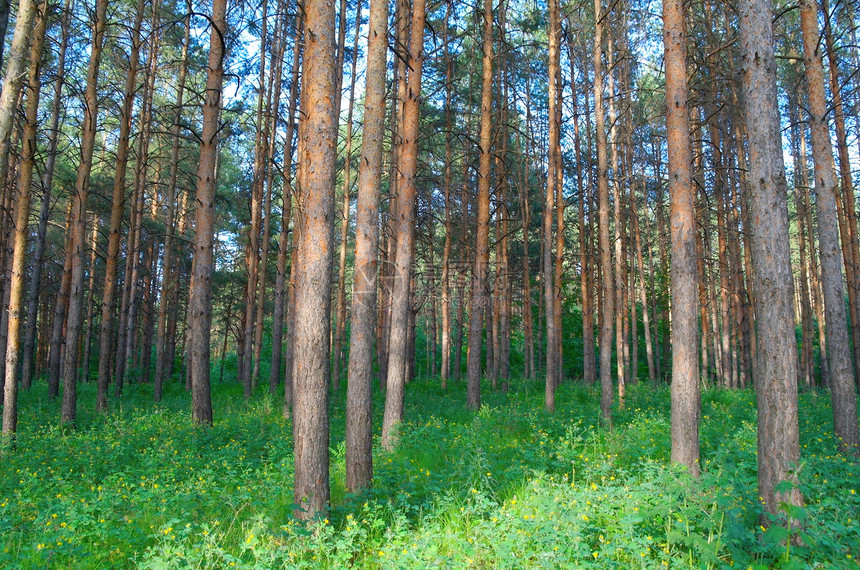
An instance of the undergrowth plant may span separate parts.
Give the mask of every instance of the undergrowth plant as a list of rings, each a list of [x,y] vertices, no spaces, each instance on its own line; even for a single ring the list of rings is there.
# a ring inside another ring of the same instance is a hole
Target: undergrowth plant
[[[170,386],[162,404],[152,406],[150,386],[133,385],[107,415],[94,414],[94,385],[81,386],[81,414],[77,430],[59,429],[57,406],[40,386],[23,395],[18,452],[5,455],[0,468],[0,568],[128,567],[155,568],[422,568],[426,567],[719,568],[856,568],[860,537],[860,465],[835,450],[827,395],[812,391],[801,394],[801,443],[803,460],[795,475],[807,504],[784,514],[800,523],[793,529],[758,526],[762,510],[756,492],[755,400],[753,391],[712,391],[702,394],[702,476],[696,481],[670,462],[669,389],[641,384],[630,388],[624,410],[616,410],[612,432],[600,423],[597,391],[572,382],[561,386],[554,415],[542,410],[542,389],[522,380],[507,394],[491,393],[478,413],[467,411],[462,385],[443,393],[434,385],[417,382],[408,387],[404,434],[395,453],[375,453],[373,489],[357,497],[344,491],[343,394],[334,395],[332,411],[332,505],[328,518],[305,524],[293,519],[291,426],[274,400],[261,394],[246,405],[235,385],[218,385],[214,394],[215,428],[201,429],[190,426],[187,394],[178,386]]]

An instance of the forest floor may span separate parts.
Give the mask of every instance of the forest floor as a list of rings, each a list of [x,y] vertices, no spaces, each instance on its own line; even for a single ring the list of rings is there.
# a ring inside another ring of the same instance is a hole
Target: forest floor
[[[800,416],[802,460],[798,478],[808,506],[793,514],[803,521],[800,547],[779,527],[761,528],[756,490],[755,396],[753,391],[708,391],[702,396],[702,478],[695,482],[670,464],[669,388],[633,385],[623,410],[616,409],[612,431],[599,422],[599,392],[568,381],[558,391],[556,414],[543,412],[543,385],[518,380],[508,395],[484,391],[485,406],[476,414],[465,409],[465,389],[458,385],[443,395],[436,382],[416,381],[407,388],[405,432],[396,453],[375,452],[374,490],[360,497],[344,493],[343,393],[332,398],[332,508],[328,519],[306,526],[292,519],[291,424],[281,417],[281,406],[261,391],[246,405],[237,385],[214,385],[215,428],[191,428],[188,397],[180,386],[172,383],[163,404],[152,406],[150,385],[132,385],[108,415],[94,414],[95,385],[81,386],[78,430],[59,429],[58,402],[49,400],[43,385],[23,394],[18,451],[0,460],[0,568],[110,568],[447,567],[512,568],[529,567],[703,568],[707,567],[860,568],[860,465],[835,452],[828,394],[814,390],[801,393]],[[374,395],[378,424],[383,397]]]

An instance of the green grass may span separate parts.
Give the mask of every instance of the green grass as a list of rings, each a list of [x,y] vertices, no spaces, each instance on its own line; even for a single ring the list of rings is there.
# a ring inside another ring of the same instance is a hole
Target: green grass
[[[490,568],[559,567],[637,568],[784,567],[857,568],[860,545],[860,466],[836,452],[827,393],[808,392],[801,395],[801,463],[798,477],[808,505],[800,511],[802,546],[794,546],[777,527],[765,532],[759,526],[760,508],[756,493],[756,441],[754,392],[711,391],[702,397],[702,478],[695,482],[669,463],[669,389],[641,385],[630,388],[625,408],[617,411],[612,432],[599,423],[599,392],[571,383],[560,387],[555,415],[542,411],[542,385],[516,381],[510,395],[485,393],[485,405],[477,414],[467,411],[462,385],[443,395],[436,385],[420,381],[408,386],[404,435],[395,454],[375,453],[374,489],[363,496],[348,496],[343,489],[343,394],[332,399],[332,508],[328,519],[306,526],[292,519],[291,424],[281,418],[281,405],[260,391],[249,405],[242,401],[240,386],[216,385],[214,394],[215,428],[195,429],[190,426],[189,399],[180,386],[171,384],[163,404],[152,407],[150,386],[132,385],[108,416],[94,415],[94,385],[81,386],[78,430],[59,429],[58,403],[50,400],[41,386],[23,394],[18,452],[0,458],[0,568],[92,567],[201,568],[351,567],[422,568],[429,566]],[[382,399],[377,393],[374,409],[381,415]]]

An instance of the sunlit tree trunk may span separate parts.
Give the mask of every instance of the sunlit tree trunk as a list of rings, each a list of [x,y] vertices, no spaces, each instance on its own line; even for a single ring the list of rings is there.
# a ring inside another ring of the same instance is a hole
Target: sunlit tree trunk
[[[481,354],[482,322],[487,314],[488,303],[487,292],[489,265],[490,177],[491,173],[492,119],[492,60],[493,56],[492,35],[493,14],[491,0],[485,0],[483,8],[483,46],[480,138],[479,140],[480,154],[477,207],[476,244],[472,293],[467,370],[467,404],[474,409],[480,408],[481,399]]]
[[[414,208],[417,190],[415,178],[417,170],[419,122],[419,106],[424,49],[425,7],[424,0],[414,0],[412,9],[405,99],[403,103],[403,127],[398,159],[399,165],[397,216],[395,221],[397,238],[394,262],[394,280],[392,293],[388,364],[386,378],[386,398],[382,429],[382,446],[390,451],[396,444],[399,426],[403,416],[404,389],[407,376],[407,365],[408,331],[411,306],[410,286],[413,256],[413,232]]]
[[[597,161],[597,189],[599,208],[599,245],[601,253],[602,288],[601,318],[599,343],[600,353],[601,412],[604,418],[611,423],[611,409],[613,397],[613,389],[611,363],[612,351],[613,320],[615,311],[614,302],[613,272],[611,256],[609,209],[609,189],[606,132],[603,108],[602,46],[603,20],[604,15],[601,6],[601,0],[595,0],[594,78],[595,118]]]
[[[23,145],[17,192],[17,199],[12,250],[11,276],[9,281],[8,334],[5,358],[5,370],[2,421],[2,438],[0,449],[14,447],[18,415],[18,363],[20,356],[20,336],[22,305],[25,276],[29,214],[36,152],[36,134],[41,83],[40,79],[43,52],[47,23],[46,4],[44,0],[35,9],[36,23],[30,48],[26,113],[22,137]]]
[[[283,328],[287,303],[287,259],[289,254],[291,239],[290,225],[292,214],[292,163],[295,114],[298,97],[300,64],[302,44],[301,40],[302,28],[302,19],[297,13],[295,23],[295,33],[292,57],[292,66],[286,132],[283,170],[284,176],[282,199],[281,233],[279,237],[272,333],[272,353],[269,382],[270,393],[274,395],[277,391],[277,384],[281,374],[281,358],[283,347]],[[291,367],[285,362],[286,373],[291,376]]]
[[[782,155],[779,114],[777,100],[771,2],[767,0],[741,0],[739,4],[741,49],[743,58],[743,83],[744,107],[749,146],[749,176],[750,242],[755,275],[757,346],[754,371],[758,405],[758,471],[759,493],[767,512],[781,517],[780,502],[802,505],[803,499],[800,490],[776,491],[779,482],[794,479],[792,472],[799,460],[797,385],[797,360],[793,313],[793,284],[790,261],[785,172]],[[762,524],[770,524],[768,517],[762,517]]]
[[[373,344],[376,320],[377,264],[377,250],[379,238],[379,199],[382,171],[382,146],[384,135],[386,54],[387,50],[388,0],[371,0],[368,33],[367,64],[365,80],[365,105],[361,155],[358,178],[358,193],[356,211],[356,248],[352,308],[346,414],[346,488],[353,493],[370,486],[372,478],[372,384]]]
[[[62,90],[64,85],[66,52],[68,44],[71,6],[70,0],[66,0],[61,23],[62,29],[57,64],[57,75],[54,81],[53,98],[47,148],[47,155],[41,180],[42,194],[34,255],[33,254],[34,265],[29,281],[27,323],[24,335],[21,378],[23,388],[29,388],[34,374],[34,365],[38,310],[43,270],[43,262],[46,246],[47,228],[51,205],[53,178],[56,161],[58,141],[60,131],[59,127],[60,113],[62,109]]]
[[[35,0],[21,0],[16,15],[16,22],[5,71],[2,90],[0,94],[0,158],[0,182],[6,181],[9,164],[8,157],[13,146],[12,135],[16,110],[24,80],[27,78],[27,70],[29,47],[34,21],[38,12]],[[5,46],[5,28],[0,39]],[[5,14],[8,21],[8,7]],[[2,50],[0,50],[0,59],[2,59]]]
[[[696,477],[699,473],[699,443],[698,439],[699,407],[697,289],[695,199],[696,193],[692,176],[692,150],[687,102],[686,47],[687,39],[683,0],[664,0],[663,7],[666,81],[668,154],[668,171],[670,199],[672,264],[671,269],[672,332],[673,340],[671,406],[672,460],[685,466]]]
[[[860,455],[860,434],[858,430],[857,401],[851,364],[843,293],[836,204],[838,187],[828,124],[822,64],[819,50],[818,13],[816,0],[802,0],[801,5],[801,24],[804,50],[805,74],[809,100],[809,113],[815,180],[814,188],[816,197],[822,279],[828,336],[830,344],[828,354],[831,382],[830,387],[834,421],[834,433],[837,438],[840,451],[856,456]]]
[[[309,519],[327,511],[329,498],[329,443],[328,386],[330,371],[330,294],[333,252],[335,160],[337,130],[334,45],[334,8],[332,0],[306,0],[304,4],[305,23],[302,96],[301,100],[302,118],[299,129],[300,193],[298,197],[297,230],[298,245],[294,299],[296,329],[292,335],[297,357],[294,361],[293,444],[295,462],[294,491],[295,517]]]

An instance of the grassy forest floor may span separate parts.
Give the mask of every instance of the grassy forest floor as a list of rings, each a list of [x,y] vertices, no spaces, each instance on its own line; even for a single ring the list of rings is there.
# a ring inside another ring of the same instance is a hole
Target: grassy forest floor
[[[58,404],[48,399],[43,385],[23,394],[18,452],[0,460],[0,568],[92,567],[197,568],[358,567],[536,567],[697,568],[710,567],[857,568],[860,551],[860,466],[835,452],[828,394],[813,390],[800,395],[802,463],[798,477],[808,505],[801,511],[803,546],[793,546],[779,526],[763,532],[756,492],[756,440],[754,391],[710,391],[702,395],[702,478],[696,483],[670,465],[669,389],[641,384],[629,390],[625,409],[616,411],[613,431],[599,425],[599,392],[570,382],[560,387],[555,415],[542,411],[543,385],[518,381],[508,395],[484,393],[485,405],[477,414],[466,410],[463,386],[443,394],[438,387],[418,380],[407,388],[405,436],[395,454],[375,453],[374,490],[359,498],[344,493],[343,394],[332,400],[332,508],[329,518],[308,527],[292,520],[291,425],[281,417],[281,406],[261,392],[246,406],[237,385],[214,386],[215,428],[194,430],[190,424],[189,399],[180,386],[172,384],[162,405],[152,406],[150,385],[133,385],[108,416],[94,415],[95,385],[81,386],[77,431],[60,430]],[[383,400],[376,395],[377,423]]]

